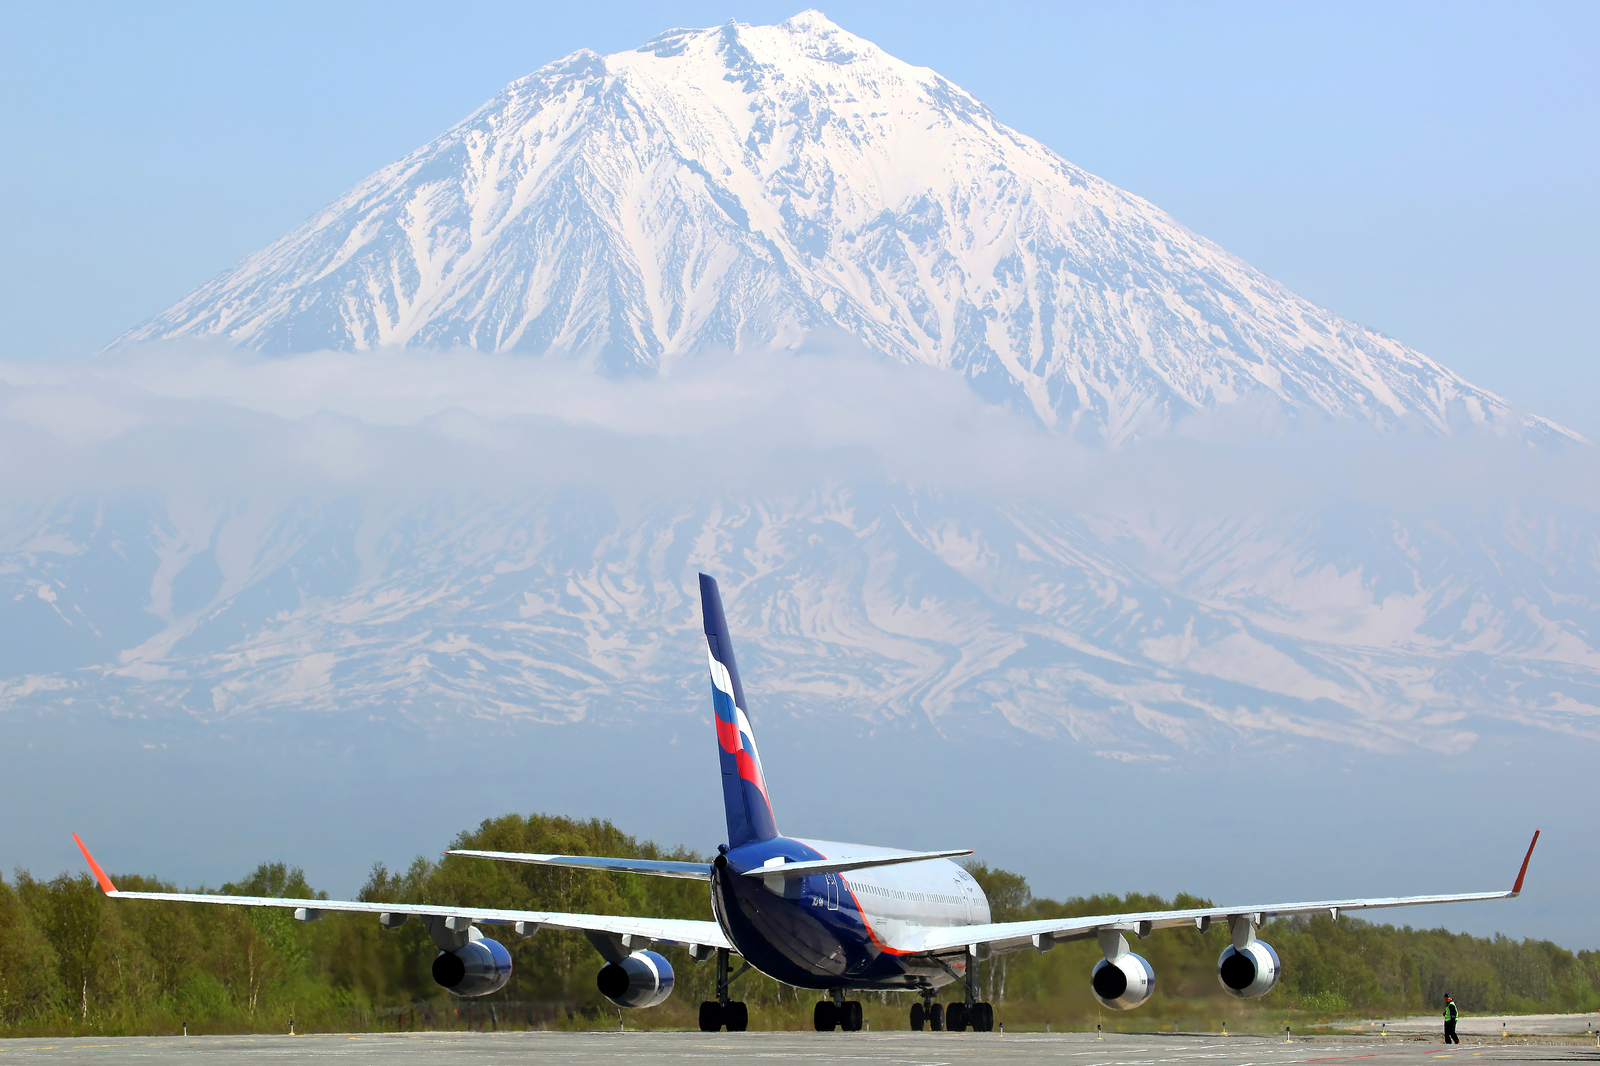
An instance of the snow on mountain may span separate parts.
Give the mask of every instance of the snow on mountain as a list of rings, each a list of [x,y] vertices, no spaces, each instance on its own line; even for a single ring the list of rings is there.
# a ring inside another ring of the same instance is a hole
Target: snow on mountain
[[[1187,413],[1254,397],[1386,428],[1413,420],[1440,432],[1477,424],[1555,439],[1568,431],[1523,414],[1404,345],[1312,305],[1137,197],[1085,172],[1001,122],[977,100],[931,70],[904,63],[810,10],[777,25],[668,31],[634,51],[604,57],[584,49],[518,80],[445,135],[368,178],[304,224],[123,337],[119,343],[209,335],[270,354],[397,345],[591,353],[615,374],[649,373],[672,356],[715,348],[797,344],[809,331],[845,331],[881,354],[961,372],[988,399],[1020,407],[1089,441],[1116,442]]]
[[[1590,625],[1600,598],[1600,522],[1544,512],[1482,517],[1451,529],[1343,509],[1195,523],[1180,537],[1133,521],[867,485],[782,496],[663,504],[631,518],[588,493],[384,504],[337,496],[266,507],[241,501],[77,500],[7,517],[0,539],[0,710],[13,717],[72,706],[148,722],[154,732],[241,721],[326,720],[325,731],[381,720],[441,737],[480,728],[584,721],[618,727],[644,716],[700,714],[704,696],[694,572],[715,571],[726,593],[755,716],[796,715],[823,728],[919,728],[1051,739],[1124,761],[1318,742],[1357,750],[1461,752],[1483,738],[1529,731],[1600,739],[1600,660]]]

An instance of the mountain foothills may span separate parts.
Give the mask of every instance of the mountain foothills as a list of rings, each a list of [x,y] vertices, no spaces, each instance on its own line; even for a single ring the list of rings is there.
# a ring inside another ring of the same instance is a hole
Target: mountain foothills
[[[716,568],[738,633],[753,714],[796,714],[822,723],[994,730],[1074,742],[1114,759],[1141,759],[1313,739],[1375,751],[1460,751],[1481,737],[1528,730],[1594,738],[1600,687],[1587,621],[1600,597],[1594,517],[1533,510],[1462,517],[1451,528],[1343,507],[1150,526],[1129,520],[871,485],[791,497],[662,504],[633,516],[590,494],[552,492],[520,499],[435,498],[407,505],[342,496],[255,507],[246,499],[162,504],[145,497],[63,503],[5,529],[1,707],[48,714],[67,705],[145,720],[155,730],[307,714],[325,723],[383,720],[447,737],[463,722],[627,724],[644,716],[669,715],[698,730],[704,678],[693,574]]]
[[[1441,432],[1475,425],[1560,440],[1569,432],[1519,411],[1404,345],[1314,306],[1140,199],[1084,171],[999,121],[982,103],[931,70],[904,63],[810,10],[778,25],[668,31],[634,51],[605,56],[581,50],[514,83],[442,137],[372,175],[299,227],[124,336],[120,342],[212,336],[267,354],[400,346],[589,354],[613,374],[648,374],[676,356],[714,348],[802,344],[808,333],[842,332],[893,359],[951,369],[991,401],[1016,406],[1087,441],[1115,443],[1198,410],[1263,397],[1297,411],[1390,428],[1411,424]]]
[[[594,976],[603,962],[580,934],[547,930],[509,945],[515,965],[507,988],[473,1005],[449,999],[428,973],[436,949],[417,921],[388,932],[368,915],[335,914],[305,925],[281,911],[107,900],[85,873],[40,882],[23,871],[0,893],[0,1033],[119,1034],[240,1032],[327,1031],[614,1026],[616,1012],[596,991]],[[1273,1031],[1287,1019],[1302,1028],[1352,1013],[1431,1013],[1448,989],[1466,1011],[1591,1011],[1600,1005],[1600,953],[1567,951],[1548,941],[1492,939],[1318,917],[1274,920],[1264,930],[1289,964],[1280,987],[1265,999],[1242,1001],[1222,994],[1214,959],[1228,942],[1226,929],[1164,931],[1139,945],[1164,975],[1163,989],[1145,1009],[1141,1026]],[[684,880],[518,866],[447,856],[437,863],[419,857],[404,873],[375,867],[360,897],[374,902],[449,901],[465,905],[619,912],[649,916],[702,918],[706,907],[704,885]],[[1079,941],[1042,955],[1025,952],[983,964],[983,994],[1010,1028],[1087,1028],[1098,1019],[1086,977],[1101,954],[1093,943]],[[510,814],[458,835],[452,847],[688,859],[627,836],[608,823]],[[972,866],[1000,920],[1040,919],[1205,903],[1189,896],[1167,901],[1148,896],[1039,899],[1014,872]],[[665,947],[677,975],[677,990],[662,1008],[629,1016],[628,1025],[694,1028],[693,1008],[714,989],[713,966],[694,964],[681,949]],[[813,996],[751,973],[740,986],[755,1028],[810,1028]],[[222,892],[317,898],[300,870],[269,862]],[[875,1030],[903,1027],[905,1005],[899,995],[865,1003]],[[160,891],[171,885],[112,871],[119,887]]]

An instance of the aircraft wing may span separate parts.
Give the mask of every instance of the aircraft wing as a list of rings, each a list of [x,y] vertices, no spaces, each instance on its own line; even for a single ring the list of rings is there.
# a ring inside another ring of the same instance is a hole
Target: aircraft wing
[[[1244,905],[1065,918],[927,929],[919,942],[906,942],[896,946],[911,954],[939,955],[968,950],[970,946],[980,946],[995,954],[1030,948],[1043,952],[1059,942],[1095,937],[1102,929],[1133,933],[1142,938],[1156,929],[1182,927],[1206,928],[1215,921],[1248,916],[1257,927],[1269,917],[1326,912],[1336,918],[1340,912],[1392,907],[1514,898],[1519,895],[1539,832],[1535,833],[1514,884],[1510,891]]]
[[[544,927],[625,938],[629,950],[636,950],[649,941],[703,948],[733,948],[716,921],[650,918],[435,905],[177,893],[134,892],[118,890],[75,833],[74,838],[105,895],[112,898],[276,908],[294,911],[297,919],[310,921],[332,912],[368,913],[400,919],[404,917],[438,918],[479,925],[511,926],[518,935],[526,936]],[[399,924],[384,917],[385,925]]]

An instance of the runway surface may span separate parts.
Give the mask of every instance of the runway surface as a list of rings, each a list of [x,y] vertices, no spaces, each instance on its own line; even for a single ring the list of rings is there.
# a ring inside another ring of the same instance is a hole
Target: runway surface
[[[175,1062],[190,1066],[340,1062],[354,1064],[404,1062],[474,1066],[531,1062],[586,1066],[626,1061],[656,1064],[760,1061],[765,1064],[888,1063],[898,1066],[956,1066],[1010,1063],[1060,1063],[1066,1066],[1275,1066],[1306,1063],[1333,1066],[1415,1066],[1428,1061],[1470,1066],[1493,1064],[1600,1063],[1600,1049],[1591,1044],[1468,1043],[1448,1051],[1435,1042],[1328,1038],[1294,1043],[1259,1037],[1112,1036],[1098,1041],[1092,1034],[806,1033],[777,1032],[728,1034],[527,1032],[498,1034],[460,1033],[162,1038],[94,1038],[0,1041],[0,1066],[40,1063]]]
[[[1463,1014],[1458,1021],[1458,1034],[1462,1036],[1499,1036],[1504,1032],[1513,1035],[1572,1035],[1600,1029],[1600,1014],[1541,1014],[1527,1015]],[[1380,1031],[1431,1034],[1442,1033],[1443,1018],[1439,1014],[1384,1021],[1371,1020],[1359,1027],[1364,1031]]]

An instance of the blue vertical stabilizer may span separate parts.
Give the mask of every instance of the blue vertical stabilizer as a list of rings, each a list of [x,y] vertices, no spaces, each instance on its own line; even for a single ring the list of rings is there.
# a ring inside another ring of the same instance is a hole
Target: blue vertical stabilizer
[[[761,764],[746,711],[744,697],[717,583],[712,577],[699,574],[704,629],[708,646],[714,709],[730,848],[778,835]]]

